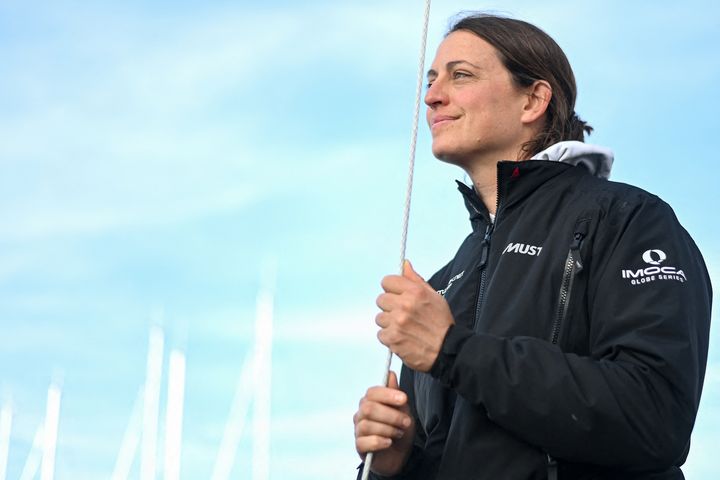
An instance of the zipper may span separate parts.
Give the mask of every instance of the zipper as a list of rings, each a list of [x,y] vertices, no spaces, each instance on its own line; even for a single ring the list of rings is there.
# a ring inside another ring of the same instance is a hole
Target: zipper
[[[480,260],[477,267],[481,272],[477,290],[475,314],[473,322],[473,330],[476,329],[479,319],[482,306],[484,302],[484,298],[486,285],[487,271],[487,264],[489,256],[490,244],[491,237],[495,224],[498,222],[502,184],[499,165],[498,165],[496,183],[497,187],[495,217],[494,222],[490,221],[489,214],[487,219],[488,223],[485,232],[481,245]]]
[[[481,309],[484,302],[484,298],[487,272],[486,268],[489,255],[490,241],[493,229],[493,223],[488,223],[485,232],[484,237],[481,243],[480,259],[477,266],[478,270],[481,270],[476,299],[476,306],[473,324],[473,331],[477,327]]]
[[[557,310],[555,319],[553,323],[550,339],[551,343],[557,344],[561,328],[566,317],[571,297],[574,278],[583,268],[582,258],[579,251],[583,240],[587,234],[587,222],[582,222],[576,227],[573,238],[565,263],[560,290]]]
[[[558,480],[558,462],[550,454],[546,454],[547,458],[548,468],[547,466],[548,472],[548,480]]]
[[[553,325],[550,340],[553,344],[557,344],[561,328],[566,317],[571,297],[574,278],[583,268],[583,262],[580,252],[580,248],[584,239],[587,235],[588,224],[588,220],[581,220],[576,225],[572,240],[565,263],[559,297],[557,313]],[[558,461],[550,455],[546,453],[547,459],[547,464],[548,480],[558,480]]]

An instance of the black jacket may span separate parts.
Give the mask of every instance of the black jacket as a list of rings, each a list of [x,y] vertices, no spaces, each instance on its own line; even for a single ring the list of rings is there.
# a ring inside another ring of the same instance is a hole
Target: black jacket
[[[583,167],[537,160],[523,162],[501,162],[498,166],[498,208],[494,225],[475,191],[460,183],[473,228],[454,258],[428,281],[448,301],[456,322],[446,336],[440,354],[429,375],[402,367],[401,388],[408,394],[417,425],[414,451],[399,479],[477,480],[534,479],[682,479],[679,467],[685,460],[700,398],[707,357],[712,289],[704,262],[694,242],[679,223],[670,207],[657,197],[635,187],[595,178]]]

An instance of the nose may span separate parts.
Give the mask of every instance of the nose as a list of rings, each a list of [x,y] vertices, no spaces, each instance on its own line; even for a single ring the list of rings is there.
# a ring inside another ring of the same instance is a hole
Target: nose
[[[447,104],[448,99],[447,94],[445,90],[444,85],[440,78],[436,78],[428,88],[425,96],[424,101],[427,106],[432,109],[436,108],[438,106]]]

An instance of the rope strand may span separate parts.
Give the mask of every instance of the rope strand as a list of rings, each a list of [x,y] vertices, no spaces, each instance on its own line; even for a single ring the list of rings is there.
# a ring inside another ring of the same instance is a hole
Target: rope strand
[[[410,144],[409,163],[405,201],[403,217],[400,254],[400,264],[399,269],[402,276],[405,258],[412,191],[419,118],[421,100],[423,84],[424,68],[430,9],[431,0],[426,0],[421,38],[420,53],[416,85],[415,103]],[[366,454],[361,480],[368,480],[373,458],[373,452]],[[392,351],[388,348],[385,371],[382,384],[387,386],[393,355]]]

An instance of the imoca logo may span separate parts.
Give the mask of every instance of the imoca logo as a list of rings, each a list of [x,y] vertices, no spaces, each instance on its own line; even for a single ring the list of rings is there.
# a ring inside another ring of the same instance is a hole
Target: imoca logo
[[[664,261],[665,261],[667,257],[665,253],[660,250],[655,249],[651,250],[647,250],[642,257],[645,262],[652,265],[660,265]]]
[[[660,266],[667,258],[666,253],[661,250],[655,249],[651,249],[644,252],[642,256],[643,261],[649,265],[644,268],[636,269],[624,269],[621,271],[623,279],[628,279],[631,285],[639,285],[660,280],[672,280],[684,283],[687,279],[683,271],[677,267],[671,266]]]

